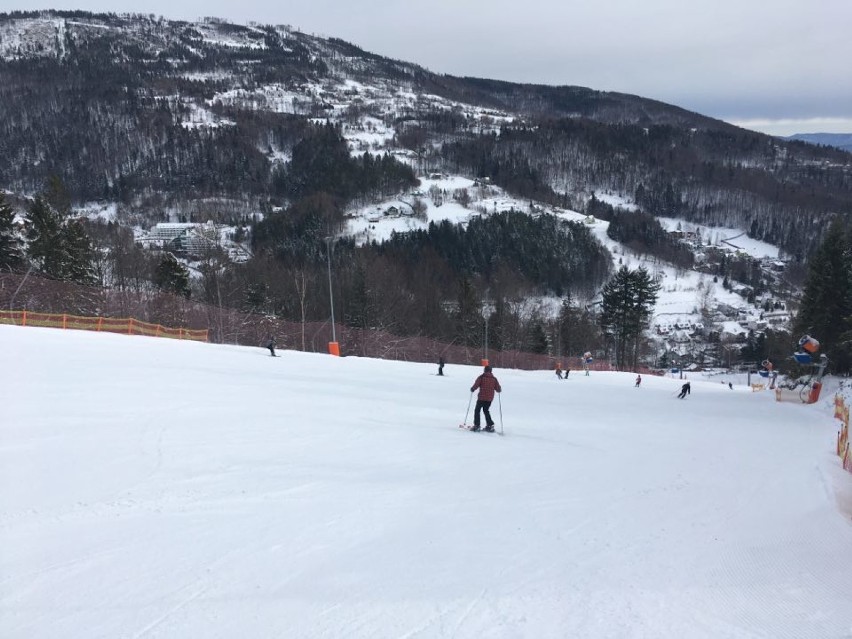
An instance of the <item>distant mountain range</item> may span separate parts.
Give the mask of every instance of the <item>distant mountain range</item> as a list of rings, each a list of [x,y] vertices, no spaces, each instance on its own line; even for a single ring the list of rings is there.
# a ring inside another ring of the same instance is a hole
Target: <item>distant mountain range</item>
[[[852,133],[798,133],[792,136],[788,136],[784,139],[793,140],[799,140],[813,144],[836,147],[846,151],[852,153]]]

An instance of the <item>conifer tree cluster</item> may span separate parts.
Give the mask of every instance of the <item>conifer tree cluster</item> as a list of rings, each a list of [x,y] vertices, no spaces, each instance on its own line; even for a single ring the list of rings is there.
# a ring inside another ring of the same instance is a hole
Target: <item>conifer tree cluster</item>
[[[633,369],[637,366],[642,333],[647,328],[653,312],[660,286],[643,267],[633,271],[623,265],[606,284],[602,292],[602,310],[600,318],[600,324],[615,357],[616,366],[622,370]]]
[[[345,139],[333,124],[328,123],[311,129],[293,148],[291,160],[286,169],[279,171],[274,179],[278,194],[285,196],[293,203],[297,203],[300,199],[322,193],[338,198],[344,202],[367,196],[374,198],[394,194],[412,186],[417,182],[411,168],[401,163],[390,155],[376,156],[366,153],[357,159],[351,156]]]
[[[20,250],[23,245],[23,256],[36,271],[43,275],[54,279],[88,285],[96,283],[97,279],[94,268],[95,252],[90,238],[81,221],[70,217],[70,199],[59,178],[52,178],[42,193],[37,195],[28,208],[24,222],[24,243],[11,224],[11,209],[4,202],[0,202],[0,258],[6,267],[14,269],[25,266]]]
[[[693,252],[685,245],[673,239],[654,216],[640,211],[635,212],[613,211],[607,231],[607,237],[626,245],[641,255],[652,255],[671,263],[682,268],[692,268],[694,261]]]
[[[831,361],[831,370],[835,373],[845,374],[852,370],[852,226],[847,228],[839,216],[832,223],[821,246],[811,260],[802,303],[795,325],[796,335],[809,334],[820,342],[822,351]]]
[[[0,191],[0,270],[7,271],[16,271],[22,268],[24,264],[24,258],[22,246],[22,242],[14,226],[14,212],[11,207],[6,201],[4,192]]]
[[[189,298],[191,293],[188,270],[181,264],[177,260],[172,254],[166,253],[163,257],[156,269],[154,276],[154,283],[160,290]]]

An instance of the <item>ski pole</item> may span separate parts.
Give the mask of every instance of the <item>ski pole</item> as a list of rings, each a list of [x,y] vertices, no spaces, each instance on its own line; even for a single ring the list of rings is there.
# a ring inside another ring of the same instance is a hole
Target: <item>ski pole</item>
[[[472,404],[473,391],[471,391],[471,392],[467,409],[463,424],[467,425],[467,420],[469,413],[471,402]]]
[[[501,436],[505,435],[504,434],[503,422],[502,411],[502,406],[501,393],[498,393],[498,405],[501,427]]]

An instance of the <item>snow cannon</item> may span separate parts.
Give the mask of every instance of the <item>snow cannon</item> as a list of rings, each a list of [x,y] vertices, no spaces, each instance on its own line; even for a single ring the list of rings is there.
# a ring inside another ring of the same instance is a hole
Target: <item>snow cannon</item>
[[[808,335],[804,335],[799,341],[798,344],[799,348],[812,355],[816,353],[819,349],[820,345],[818,341],[814,338]]]
[[[593,358],[591,352],[585,352],[583,356],[583,361],[584,363],[589,364],[593,362]]]
[[[774,366],[770,360],[766,359],[762,361],[761,365],[767,372],[771,372],[773,370]]]

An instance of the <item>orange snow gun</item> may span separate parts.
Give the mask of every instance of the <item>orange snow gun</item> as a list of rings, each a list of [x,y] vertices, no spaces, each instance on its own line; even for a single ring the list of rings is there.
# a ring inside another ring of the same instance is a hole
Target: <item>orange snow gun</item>
[[[816,353],[819,349],[820,344],[817,340],[812,337],[808,335],[804,335],[799,341],[799,347],[803,350],[811,354]]]

